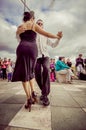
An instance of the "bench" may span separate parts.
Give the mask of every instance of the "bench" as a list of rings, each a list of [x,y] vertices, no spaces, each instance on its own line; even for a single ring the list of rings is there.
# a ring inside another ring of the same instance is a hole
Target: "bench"
[[[57,70],[56,73],[56,81],[60,83],[66,83],[66,74],[59,74]]]

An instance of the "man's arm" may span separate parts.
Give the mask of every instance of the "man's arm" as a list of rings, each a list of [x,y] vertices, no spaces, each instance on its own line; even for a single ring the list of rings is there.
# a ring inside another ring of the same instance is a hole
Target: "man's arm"
[[[62,32],[58,32],[58,34],[57,35],[61,38],[58,39],[54,42],[50,41],[52,40],[47,39],[47,45],[51,46],[52,48],[56,47],[59,43],[59,42],[63,35]]]
[[[55,42],[53,42],[49,39],[47,39],[47,45],[52,46],[50,47],[55,48],[59,43],[60,39],[55,40]]]

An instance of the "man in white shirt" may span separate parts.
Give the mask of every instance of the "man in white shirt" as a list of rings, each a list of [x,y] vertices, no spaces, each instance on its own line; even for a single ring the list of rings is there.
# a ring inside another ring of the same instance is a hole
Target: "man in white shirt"
[[[62,36],[62,32],[58,32],[58,36],[60,37],[58,41],[58,39],[54,42],[56,43],[53,43],[46,37],[39,34],[37,36],[37,41],[36,41],[38,49],[38,56],[36,65],[35,70],[35,77],[39,87],[41,91],[41,95],[40,99],[42,102],[44,106],[48,106],[50,103],[48,97],[48,96],[50,92],[50,78],[49,74],[50,76],[49,68],[50,70],[49,58],[49,54],[47,48],[48,45],[54,48],[55,47],[58,45],[60,40]],[[40,18],[37,22],[38,25],[43,28],[43,22]]]

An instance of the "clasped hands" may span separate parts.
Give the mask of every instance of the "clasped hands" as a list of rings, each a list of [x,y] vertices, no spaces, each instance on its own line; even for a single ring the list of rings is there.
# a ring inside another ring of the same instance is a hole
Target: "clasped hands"
[[[62,31],[61,31],[57,33],[58,39],[61,39],[63,36]]]

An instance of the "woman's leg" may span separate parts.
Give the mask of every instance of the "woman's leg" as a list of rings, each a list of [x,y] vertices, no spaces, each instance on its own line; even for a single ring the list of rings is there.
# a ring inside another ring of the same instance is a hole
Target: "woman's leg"
[[[25,93],[26,93],[27,99],[30,99],[31,95],[31,91],[29,86],[29,82],[27,80],[26,82],[22,82]]]
[[[30,108],[29,109],[29,113],[31,110],[32,101],[31,96],[31,91],[29,86],[29,82],[28,81],[26,82],[22,82],[24,90],[26,94],[27,98],[27,104],[25,106],[26,109]]]
[[[33,101],[33,103],[38,102],[36,93],[35,92],[34,86],[35,82],[35,78],[34,78],[29,81],[31,89],[31,93]]]
[[[35,78],[34,78],[29,81],[31,89],[31,93],[36,90],[34,90]]]

